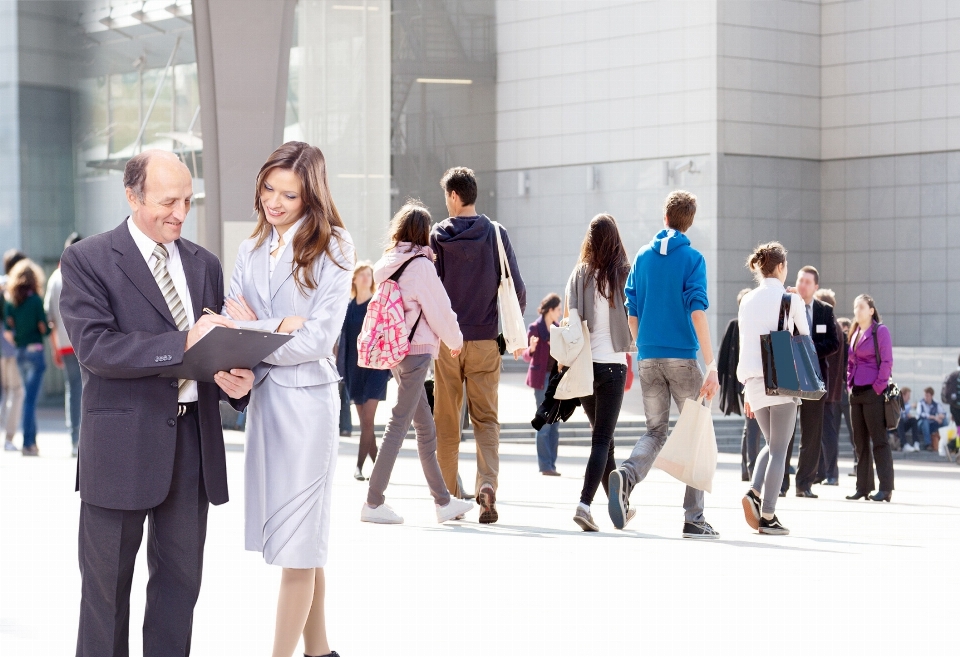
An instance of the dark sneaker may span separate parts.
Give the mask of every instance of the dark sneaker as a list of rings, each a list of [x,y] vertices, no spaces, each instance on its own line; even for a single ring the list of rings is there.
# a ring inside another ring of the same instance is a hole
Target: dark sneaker
[[[693,523],[688,522],[684,524],[682,534],[683,538],[702,539],[719,539],[721,535],[709,524],[705,520]]]
[[[746,495],[742,498],[742,504],[746,522],[752,529],[757,530],[759,526],[761,515],[762,500],[751,488]]]
[[[791,532],[782,525],[775,515],[772,519],[768,520],[761,517],[759,524],[759,534],[778,535],[787,535]]]
[[[479,519],[479,523],[484,524],[492,524],[498,522],[498,514],[495,504],[496,500],[494,491],[491,486],[483,486],[477,496],[477,500],[481,508]]]
[[[599,528],[594,521],[591,513],[579,505],[578,505],[573,518],[574,522],[585,532],[598,532]]]
[[[618,529],[624,529],[628,521],[627,517],[629,508],[629,493],[626,489],[626,478],[625,473],[621,467],[611,472],[608,479],[608,506],[609,514],[614,526]]]

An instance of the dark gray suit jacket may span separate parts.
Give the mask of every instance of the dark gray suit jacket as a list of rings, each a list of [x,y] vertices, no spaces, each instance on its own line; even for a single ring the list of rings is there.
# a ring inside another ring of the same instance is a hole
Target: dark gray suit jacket
[[[177,379],[158,378],[159,370],[182,363],[188,333],[179,331],[155,281],[125,222],[114,230],[84,239],[65,250],[61,262],[63,281],[60,308],[63,321],[80,363],[83,378],[81,437],[77,487],[84,502],[107,508],[127,510],[150,509],[166,499],[172,478],[177,431]],[[245,408],[250,395],[240,400],[228,399],[215,383],[198,382],[198,403],[203,479],[209,501],[216,505],[228,501],[225,455],[218,402],[225,398],[238,410]],[[203,308],[220,309],[224,303],[223,276],[220,262],[212,253],[182,238],[177,243],[196,318],[200,318]]]

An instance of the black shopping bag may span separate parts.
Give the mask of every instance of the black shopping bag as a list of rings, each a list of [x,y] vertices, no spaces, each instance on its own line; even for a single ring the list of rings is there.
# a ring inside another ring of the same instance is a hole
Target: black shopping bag
[[[825,395],[826,390],[812,338],[808,335],[791,335],[789,331],[784,330],[784,322],[789,313],[792,298],[790,294],[783,294],[777,331],[761,337],[761,347],[766,395],[798,397],[802,399],[819,400]]]

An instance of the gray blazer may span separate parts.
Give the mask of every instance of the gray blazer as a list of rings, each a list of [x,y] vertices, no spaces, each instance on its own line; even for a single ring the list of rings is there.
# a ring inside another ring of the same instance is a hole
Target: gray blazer
[[[162,368],[182,363],[187,333],[179,331],[156,282],[124,221],[114,230],[84,239],[66,249],[60,261],[63,281],[60,303],[62,320],[78,357],[83,378],[81,437],[78,465],[77,487],[84,502],[111,509],[136,510],[154,508],[167,498],[172,478],[177,437],[178,380],[157,377]],[[240,400],[229,399],[215,383],[198,382],[198,404],[203,480],[209,501],[216,505],[229,500],[219,402],[227,399],[236,410],[244,410],[250,395]],[[212,253],[182,238],[177,243],[196,317],[200,316],[204,307],[217,308],[223,304],[223,275],[219,260]]]
[[[577,309],[581,319],[587,322],[589,330],[593,330],[595,318],[594,311],[594,304],[596,288],[595,276],[586,274],[583,266],[577,266],[571,275],[566,288],[567,309]],[[610,309],[610,328],[611,340],[614,350],[619,353],[632,353],[638,350],[630,332],[625,304],[625,296],[623,290],[618,290],[614,297],[614,307]]]
[[[254,238],[246,239],[240,246],[228,296],[236,300],[241,294],[258,317],[256,321],[238,321],[237,325],[275,332],[286,316],[300,316],[308,319],[303,327],[294,333],[294,337],[254,368],[256,386],[268,376],[276,384],[286,387],[312,386],[340,381],[333,347],[339,340],[347,308],[355,258],[355,252],[351,237],[346,230],[335,228],[341,240],[331,238],[331,250],[337,263],[324,254],[313,263],[314,280],[318,282],[318,289],[301,292],[295,282],[292,245],[285,249],[276,265],[273,275],[269,275],[269,239],[257,246]],[[224,305],[222,314],[228,314]]]

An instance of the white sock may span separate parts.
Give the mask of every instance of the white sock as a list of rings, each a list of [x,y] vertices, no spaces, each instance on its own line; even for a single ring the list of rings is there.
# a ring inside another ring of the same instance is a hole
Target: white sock
[[[762,512],[761,515],[762,518],[768,521],[772,520],[775,516],[775,514],[774,513],[770,513]]]
[[[583,509],[586,513],[590,514],[590,506],[581,502],[578,504],[578,508]]]

